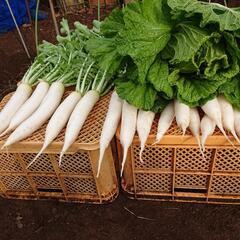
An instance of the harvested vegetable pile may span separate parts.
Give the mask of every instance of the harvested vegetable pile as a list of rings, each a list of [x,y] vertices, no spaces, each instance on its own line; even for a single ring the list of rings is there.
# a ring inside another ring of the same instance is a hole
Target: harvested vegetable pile
[[[92,38],[87,41],[87,48],[93,58],[98,61],[99,67],[116,76],[115,86],[118,96],[125,101],[122,108],[122,121],[120,139],[124,149],[122,172],[125,163],[128,149],[131,144],[136,130],[137,130],[141,143],[140,160],[154,117],[154,113],[163,112],[160,118],[156,143],[160,141],[175,117],[178,125],[182,130],[184,134],[188,126],[196,138],[202,153],[208,136],[213,134],[216,125],[219,128],[228,141],[232,143],[226,134],[225,129],[231,132],[235,139],[239,142],[236,131],[239,135],[239,113],[237,109],[240,108],[240,70],[239,66],[240,54],[239,46],[240,42],[240,8],[231,9],[217,3],[208,3],[196,0],[143,0],[130,3],[123,9],[115,9],[107,19],[101,23],[100,30],[101,38]],[[195,107],[201,107],[206,115],[201,121],[198,111]],[[202,136],[200,140],[200,127]]]
[[[204,156],[205,143],[208,136],[212,135],[217,126],[229,142],[233,144],[224,130],[228,130],[239,143],[240,129],[240,70],[239,66],[240,58],[240,8],[231,9],[217,3],[208,3],[196,0],[139,0],[131,3],[122,9],[116,9],[103,22],[93,21],[94,29],[90,29],[76,21],[74,30],[69,29],[67,21],[63,20],[61,24],[61,36],[57,36],[58,44],[54,45],[46,42],[39,46],[39,54],[25,75],[16,92],[0,114],[0,134],[5,134],[13,131],[4,146],[8,146],[22,140],[32,134],[50,119],[46,131],[45,141],[41,150],[31,163],[35,161],[55,139],[64,127],[66,127],[65,141],[61,154],[60,160],[77,138],[88,115],[100,97],[108,92],[115,85],[106,119],[103,128],[100,143],[99,175],[104,153],[115,133],[121,117],[121,127],[120,140],[124,150],[122,166],[123,171],[128,149],[132,143],[136,130],[137,130],[141,143],[140,160],[156,113],[161,112],[156,139],[156,144],[160,141],[176,116],[176,121],[183,134],[189,126]],[[72,93],[61,103],[65,87],[76,84],[76,90]],[[197,107],[201,107],[205,115],[201,120]],[[39,83],[32,95],[32,86]]]

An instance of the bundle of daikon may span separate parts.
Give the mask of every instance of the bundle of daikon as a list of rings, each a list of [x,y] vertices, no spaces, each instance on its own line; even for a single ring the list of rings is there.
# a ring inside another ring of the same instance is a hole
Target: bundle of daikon
[[[210,101],[205,104],[202,109],[204,110],[205,114],[201,121],[200,116],[197,108],[191,108],[184,104],[176,101],[173,103],[171,101],[161,114],[159,119],[156,140],[154,144],[159,143],[164,135],[171,126],[175,116],[179,128],[183,131],[183,135],[188,127],[195,138],[204,159],[205,143],[207,138],[213,134],[216,126],[216,122],[218,122],[218,126],[223,126],[221,130],[225,132],[224,128],[231,133],[238,143],[240,134],[239,130],[240,122],[240,112],[232,107],[223,96],[219,96],[218,98]],[[142,153],[151,129],[155,114],[153,112],[140,110],[129,104],[125,101],[123,102],[118,96],[116,92],[113,92],[110,103],[106,119],[104,124],[100,141],[100,154],[98,171],[97,176],[98,177],[100,173],[100,169],[105,151],[115,133],[120,120],[121,113],[122,117],[120,132],[120,141],[123,147],[123,156],[121,174],[122,176],[127,156],[128,149],[131,145],[137,128],[138,135],[141,143],[140,156],[140,161],[142,161]],[[225,136],[232,145],[233,144],[227,135]],[[213,105],[212,104],[216,105],[209,109],[209,105]]]
[[[22,81],[19,84],[17,89],[9,101],[2,110],[0,114],[0,122],[1,120],[0,132],[1,136],[5,135],[13,130],[17,127],[33,113],[40,104],[48,91],[49,85],[53,82],[56,75],[56,69],[59,65],[60,59],[56,46],[46,42],[39,46],[39,54],[36,58],[34,62],[23,77]],[[35,90],[32,95],[32,87],[37,84],[38,84]]]
[[[61,32],[64,36],[57,36],[58,44],[56,45],[46,42],[39,46],[39,54],[36,58],[34,63],[30,68],[23,78],[23,82],[3,110],[0,115],[1,120],[5,123],[1,126],[1,130],[5,131],[2,135],[14,130],[15,130],[8,138],[3,147],[6,147],[26,138],[41,127],[52,115],[60,103],[66,86],[76,85],[79,72],[86,60],[87,55],[84,51],[84,43],[85,39],[81,36],[81,32],[76,27],[75,31],[71,31],[66,20],[61,21]],[[39,79],[39,83],[31,97],[28,99],[31,93],[29,85],[37,82]]]

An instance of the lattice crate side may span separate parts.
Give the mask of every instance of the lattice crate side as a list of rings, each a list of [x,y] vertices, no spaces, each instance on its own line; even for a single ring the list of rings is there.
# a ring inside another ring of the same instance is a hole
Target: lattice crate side
[[[185,146],[186,147],[177,147],[176,150],[176,171],[189,171],[206,172],[210,173],[211,169],[212,161],[213,161],[214,149],[208,148],[207,147],[204,153],[204,157],[199,148],[200,147],[192,147],[194,146],[189,147]]]
[[[23,172],[23,167],[21,165],[19,161],[19,154],[13,153],[6,153],[2,152],[1,154],[0,152],[0,176],[3,173],[9,172],[14,173],[19,173]]]
[[[212,183],[210,187],[210,194],[213,195],[218,196],[218,195],[222,197],[227,196],[237,196],[238,199],[240,199],[240,175],[234,175],[228,174],[222,175],[218,174],[214,174],[212,178]]]
[[[204,190],[205,193],[207,193],[207,190],[209,179],[210,174],[192,174],[180,173],[182,174],[176,173],[175,178],[175,185],[174,183],[175,191],[177,190],[175,189],[180,189],[197,190]]]
[[[72,199],[67,197],[68,193],[63,178],[66,177],[75,177],[84,178],[90,175],[94,182],[97,190],[97,196],[90,198],[89,197],[80,193],[71,200],[81,202],[93,202],[95,203],[108,202],[114,199],[118,193],[118,185],[112,153],[110,147],[107,150],[105,155],[100,177],[96,180],[97,166],[99,155],[99,139],[102,127],[104,121],[110,98],[110,94],[108,94],[99,101],[91,112],[76,143],[74,145],[70,150],[71,153],[83,148],[85,152],[82,161],[86,160],[86,152],[89,158],[88,166],[84,165],[82,169],[78,169],[74,165],[72,169],[64,167],[62,173],[60,170],[57,163],[59,150],[62,146],[62,135],[48,148],[44,157],[43,161],[38,161],[27,170],[26,171],[26,166],[39,150],[42,143],[45,130],[45,125],[37,132],[34,135],[20,143],[15,145],[8,149],[11,154],[15,153],[20,156],[18,160],[23,168],[22,176],[26,177],[33,189],[33,193],[30,193],[37,199],[43,195],[47,198],[56,198],[67,201]],[[0,104],[1,109],[11,96],[9,93]],[[69,195],[72,195],[73,187],[70,191]],[[0,139],[1,145],[4,141],[4,139]],[[0,186],[3,192],[5,186]],[[75,160],[70,157],[70,162]],[[28,194],[25,194],[26,199],[28,199]],[[18,198],[18,194],[17,191],[15,197]],[[59,194],[59,190],[64,193]],[[95,124],[92,128],[89,126]],[[42,190],[46,190],[46,192],[41,192]],[[89,190],[91,187],[89,184]]]
[[[162,170],[166,170],[171,171],[173,167],[173,165],[174,149],[170,147],[165,147],[161,148],[157,146],[146,145],[142,155],[142,158],[143,162],[140,161],[139,152],[140,154],[140,145],[137,145],[133,144],[132,149],[133,149],[133,153],[134,163],[135,169],[149,169]]]
[[[32,193],[33,191],[33,190],[26,176],[22,174],[23,175],[1,175],[0,178],[1,186],[1,190],[4,191],[5,195],[8,195],[8,192],[28,192]]]
[[[60,173],[73,174],[82,175],[80,174],[84,174],[91,175],[93,178],[92,169],[90,158],[88,151],[81,150],[73,154],[67,154],[63,156],[62,163],[60,167],[59,166]],[[59,158],[60,156],[58,153],[56,156],[56,162]]]
[[[86,194],[94,196],[98,196],[96,186],[94,179],[95,178],[88,177],[82,178],[84,177],[79,178],[77,177],[64,177],[63,179],[67,194],[72,194],[70,195],[79,194]]]
[[[118,182],[116,174],[115,168],[111,146],[108,146],[105,153],[102,164],[100,174],[98,178],[96,177],[97,173],[99,156],[99,149],[89,151],[89,153],[92,169],[93,176],[96,184],[96,187],[100,201],[107,201],[112,200],[117,196],[119,191],[118,186]]]
[[[38,153],[23,153],[19,154],[22,161],[27,172],[32,173],[52,173],[54,174],[55,172],[52,164],[51,161],[50,155],[45,153],[46,154],[41,154],[37,160],[31,166],[27,168],[27,167],[37,154]]]
[[[143,195],[145,194],[156,193],[160,194],[165,193],[172,193],[172,174],[166,173],[147,173],[149,172],[144,173],[140,173],[136,172],[135,177],[136,178],[135,181],[136,186],[135,187],[135,194],[139,194]]]
[[[214,168],[214,172],[230,172],[228,173],[235,172],[239,172],[240,174],[240,153],[239,149],[237,149],[230,147],[232,148],[218,148],[216,151],[216,160]]]
[[[148,153],[152,153],[152,150],[160,147],[147,146],[147,150],[145,150],[145,154],[143,154],[144,168],[141,168],[141,164],[139,159],[139,155],[137,153],[139,150],[139,144],[133,144],[128,151],[128,153],[123,175],[122,182],[122,186],[124,190],[130,194],[135,194],[148,195],[155,192],[159,191],[163,194],[172,194],[173,182],[172,165],[174,154],[172,148],[164,148],[163,152],[167,153],[167,156],[161,164],[161,160],[156,158],[157,162],[155,165],[147,166],[146,165],[147,162],[151,161],[151,158],[144,159]],[[121,167],[121,161],[123,156],[122,149],[119,139],[117,137],[117,147],[119,159],[120,169]],[[161,178],[163,180],[163,184],[157,181],[157,178]],[[163,153],[161,157],[164,157]]]

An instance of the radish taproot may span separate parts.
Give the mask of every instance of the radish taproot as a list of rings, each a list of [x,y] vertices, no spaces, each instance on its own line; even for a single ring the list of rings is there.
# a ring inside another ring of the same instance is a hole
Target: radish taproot
[[[155,114],[154,112],[150,111],[139,110],[137,118],[137,131],[140,141],[140,146],[141,146],[139,155],[141,163],[142,162],[143,162],[142,158],[142,154],[147,140],[150,132],[151,130],[152,124],[154,120]]]
[[[15,131],[11,134],[5,143],[3,147],[6,147],[11,145],[28,137],[37,130],[49,119],[56,109],[60,103],[65,89],[63,83],[59,82],[54,82],[51,86],[45,98],[36,111],[30,117],[17,127]]]
[[[190,122],[189,127],[192,133],[196,140],[199,147],[200,151],[203,155],[204,156],[202,149],[200,138],[200,134],[201,122],[198,110],[197,108],[191,108],[190,111]]]
[[[23,104],[13,117],[10,122],[9,126],[0,136],[1,137],[7,134],[15,129],[25,120],[29,117],[30,117],[33,112],[37,109],[46,95],[49,88],[49,84],[47,82],[43,81],[41,81],[37,86],[30,98]]]
[[[63,156],[73,143],[74,143],[78,136],[89,114],[99,99],[99,93],[93,90],[91,90],[86,93],[78,103],[74,109],[72,113],[68,122],[65,134],[64,143],[60,156],[59,165],[61,165],[62,159]]]
[[[232,105],[226,100],[224,96],[219,96],[218,99],[219,104],[221,109],[222,119],[223,126],[226,130],[230,131],[230,132],[238,143],[240,143],[240,141],[235,131],[234,120],[234,111]]]
[[[46,128],[44,142],[42,147],[40,151],[35,157],[29,164],[28,167],[30,167],[55,139],[66,125],[75,107],[81,98],[84,93],[84,88],[81,88],[81,83],[84,70],[84,67],[88,59],[86,58],[83,63],[80,70],[78,77],[75,91],[70,94],[69,95],[59,106],[51,118]]]
[[[132,143],[136,130],[137,121],[137,117],[138,109],[135,107],[129,104],[125,101],[124,100],[122,111],[122,117],[120,135],[120,141],[123,148],[123,156],[121,170],[121,177],[123,174],[124,168],[127,158],[128,149]]]
[[[186,104],[182,103],[178,100],[176,99],[174,102],[174,108],[175,112],[176,120],[178,127],[182,130],[183,134],[184,136],[187,128],[188,128],[190,121],[190,108]]]
[[[235,130],[239,137],[240,135],[240,111],[235,109],[234,112],[234,122]]]
[[[87,77],[90,75],[92,76],[95,70],[94,61],[88,67],[84,78],[82,82],[82,86],[87,86],[87,91],[92,84],[92,89],[86,92],[86,93],[78,103],[74,109],[72,113],[68,122],[65,134],[64,143],[63,147],[60,154],[59,162],[59,166],[61,165],[63,156],[71,146],[77,138],[89,114],[93,108],[100,98],[101,95],[103,95],[109,91],[112,85],[108,85],[110,79],[106,76],[107,72],[106,69],[102,74],[102,71],[98,70],[92,82],[86,84]],[[91,69],[93,72],[92,74]]]
[[[231,145],[233,145],[233,144],[227,135],[223,127],[222,121],[222,117],[221,108],[217,98],[213,98],[215,99],[210,100],[201,107],[205,114],[215,122],[217,126],[220,130],[224,136]]]
[[[76,105],[79,101],[81,99],[81,95],[77,92],[72,92],[60,105],[55,112],[51,118],[48,124],[45,132],[45,136],[44,143],[40,151],[35,157],[29,164],[28,167],[30,167],[38,158],[47,148],[59,134],[66,125],[67,121],[68,121],[71,114]]]
[[[175,115],[174,107],[174,103],[172,102],[168,104],[161,114],[158,123],[158,128],[157,133],[156,140],[153,145],[159,143],[164,135],[170,127],[174,119]]]
[[[99,157],[98,166],[97,177],[99,177],[101,166],[103,160],[104,154],[111,141],[114,136],[121,118],[122,108],[123,102],[119,97],[115,91],[112,94],[108,110],[101,134],[100,141],[99,146],[100,144],[100,153]]]
[[[203,153],[205,150],[205,143],[208,137],[212,135],[214,132],[216,125],[216,123],[210,118],[206,115],[205,114],[201,121],[201,135],[202,133],[201,138],[201,142]]]
[[[11,120],[15,114],[19,109],[26,101],[28,99],[32,92],[32,89],[30,85],[25,83],[21,83],[18,87],[14,94],[12,96],[3,109],[0,113],[0,133],[1,133],[7,129],[11,121]]]

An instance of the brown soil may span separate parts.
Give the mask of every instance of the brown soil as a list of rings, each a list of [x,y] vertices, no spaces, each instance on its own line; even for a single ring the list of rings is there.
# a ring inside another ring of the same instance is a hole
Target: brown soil
[[[122,194],[114,203],[102,206],[96,205],[59,203],[54,201],[24,201],[0,199],[0,240],[7,240],[87,240],[122,240],[126,239],[135,240],[155,240],[159,239],[164,240],[240,240],[240,206],[229,206],[198,204],[189,204],[135,201],[129,200]],[[6,93],[11,91],[16,88],[16,82],[20,80],[30,63],[21,45],[16,30],[0,36],[0,98]],[[53,26],[51,21],[44,21],[40,23],[40,37],[53,42],[55,41],[55,35]],[[35,53],[34,41],[32,28],[21,28],[24,37],[30,50],[31,56],[34,57]],[[77,19],[89,25],[95,14],[91,14],[87,17],[84,13],[80,16],[74,15],[68,17],[71,23]],[[127,209],[134,213],[136,215],[131,214]],[[138,216],[146,218],[146,219],[136,217]]]
[[[48,202],[40,201],[24,201],[6,200],[2,199],[0,202],[0,240],[7,240],[81,240],[123,240],[127,239],[134,240],[226,240],[240,240],[240,210],[239,206],[204,205],[196,204],[138,201],[128,200],[124,196],[120,196],[114,203],[101,206],[96,205],[60,203],[52,201]],[[137,218],[136,216],[145,218],[146,219]],[[136,215],[131,214],[128,209]]]

